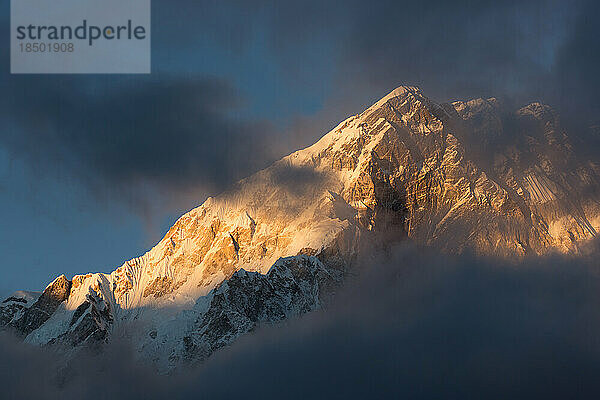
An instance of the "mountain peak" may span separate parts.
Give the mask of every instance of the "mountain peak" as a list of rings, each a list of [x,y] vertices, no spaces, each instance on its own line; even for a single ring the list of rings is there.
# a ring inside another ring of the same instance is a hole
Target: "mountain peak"
[[[415,86],[401,85],[394,89],[381,99],[382,100],[387,100],[391,98],[400,96],[406,93],[417,94],[421,95],[422,93],[421,89],[420,88]]]
[[[68,281],[68,280],[64,274],[62,274],[58,276],[48,285],[47,285],[46,289],[53,287],[56,284],[61,285]]]
[[[422,92],[420,88],[413,86],[401,85],[390,92],[371,106],[368,110],[373,110],[378,108],[382,106],[390,100],[407,94],[411,94],[416,97],[420,97],[420,98],[424,97]]]
[[[417,86],[399,86],[362,113],[347,118],[313,145],[285,157],[182,216],[153,249],[125,263],[110,274],[77,275],[70,282],[64,275],[57,278],[32,305],[16,300],[0,305],[0,324],[14,329],[30,343],[75,345],[107,342],[113,330],[137,319],[145,327],[133,333],[140,355],[169,369],[186,360],[201,360],[262,322],[274,322],[318,308],[324,298],[353,267],[353,262],[365,248],[390,244],[408,238],[455,254],[466,249],[482,254],[505,255],[543,254],[551,250],[577,251],[579,242],[595,236],[600,227],[600,208],[598,200],[600,170],[582,163],[569,164],[559,161],[570,154],[567,138],[555,123],[532,123],[531,118],[518,118],[504,125],[501,108],[493,98],[440,105],[424,96]],[[533,104],[517,112],[553,116],[544,106]],[[487,146],[488,140],[512,135],[525,138],[508,147],[500,139]]]

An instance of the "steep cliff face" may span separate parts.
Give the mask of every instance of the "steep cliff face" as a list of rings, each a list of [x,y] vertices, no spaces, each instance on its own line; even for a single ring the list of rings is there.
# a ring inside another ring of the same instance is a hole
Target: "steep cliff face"
[[[63,274],[50,283],[33,304],[29,307],[22,309],[18,316],[16,314],[7,325],[10,329],[18,335],[24,337],[41,327],[53,314],[62,302],[68,298],[70,293],[71,283]]]
[[[272,322],[318,308],[323,288],[335,287],[366,243],[411,239],[454,253],[469,249],[479,253],[506,256],[541,254],[551,251],[576,252],[578,243],[594,236],[600,227],[599,165],[576,158],[554,110],[537,102],[510,113],[493,98],[439,105],[426,98],[417,87],[400,87],[360,114],[347,119],[313,145],[283,158],[273,165],[237,183],[233,188],[183,215],[151,251],[127,262],[110,274],[92,274],[76,276],[45,297],[47,289],[34,306],[18,311],[20,316],[2,324],[16,329],[29,343],[75,345],[108,341],[115,325],[128,326],[135,320],[134,336],[138,338],[140,355],[163,366],[172,367],[182,360],[202,359],[260,323]]]
[[[6,326],[19,320],[23,314],[37,299],[40,295],[40,293],[34,292],[18,291],[0,303],[0,327]]]
[[[137,343],[139,352],[145,360],[150,361],[161,371],[167,371],[182,364],[201,362],[218,349],[231,343],[240,336],[253,330],[261,324],[271,324],[315,310],[321,307],[342,283],[342,272],[326,267],[317,257],[303,255],[279,259],[266,274],[239,270],[206,296],[200,298],[193,307],[177,315],[173,319],[157,321],[142,330],[148,333],[141,336]]]
[[[486,100],[479,99],[464,103],[460,101],[452,104],[466,124],[463,135],[466,147],[472,149],[473,157],[508,194],[518,206],[525,218],[523,226],[529,229],[518,231],[519,248],[524,253],[542,254],[553,248],[562,252],[577,252],[580,241],[596,236],[600,223],[599,163],[580,160],[574,154],[568,136],[561,127],[559,116],[548,106],[534,102],[506,116],[497,101],[493,98]]]

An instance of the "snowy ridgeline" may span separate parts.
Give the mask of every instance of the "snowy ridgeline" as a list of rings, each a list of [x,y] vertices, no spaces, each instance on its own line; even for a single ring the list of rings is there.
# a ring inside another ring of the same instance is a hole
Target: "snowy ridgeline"
[[[556,115],[549,107],[535,102],[514,112],[511,124],[504,125],[502,105],[494,98],[437,105],[415,87],[399,87],[360,114],[348,118],[313,145],[285,157],[182,216],[155,247],[141,256],[131,259],[111,273],[59,277],[41,293],[17,293],[0,305],[0,325],[32,344],[67,347],[69,353],[83,346],[99,347],[119,331],[136,343],[140,356],[165,371],[182,363],[200,361],[261,323],[272,323],[319,308],[323,298],[334,292],[354,260],[369,244],[409,239],[454,253],[464,250],[509,257],[553,251],[578,252],[579,243],[595,236],[600,226],[599,165],[576,158]]]

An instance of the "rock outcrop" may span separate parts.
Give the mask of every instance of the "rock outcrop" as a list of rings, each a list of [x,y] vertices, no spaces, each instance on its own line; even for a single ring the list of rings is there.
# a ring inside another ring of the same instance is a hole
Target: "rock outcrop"
[[[319,308],[326,293],[338,285],[364,246],[408,239],[454,253],[470,250],[480,254],[511,257],[555,251],[577,253],[579,244],[595,236],[600,228],[600,166],[596,161],[577,158],[557,114],[549,106],[533,103],[511,113],[494,98],[441,104],[431,101],[416,87],[400,87],[360,114],[347,119],[313,145],[289,155],[235,185],[225,193],[209,199],[180,218],[157,245],[147,253],[125,263],[110,274],[75,275],[71,281],[59,276],[31,307],[23,308],[14,300],[2,311],[0,325],[11,328],[31,343],[72,346],[107,342],[116,325],[128,330],[137,343],[140,356],[168,370],[180,363],[203,359],[260,324],[275,322]]]
[[[18,336],[25,337],[30,333],[42,326],[54,313],[61,303],[67,299],[70,293],[71,283],[63,274],[48,285],[37,300],[31,306],[23,310],[22,315],[18,318],[12,320],[8,323],[9,328],[15,332]]]

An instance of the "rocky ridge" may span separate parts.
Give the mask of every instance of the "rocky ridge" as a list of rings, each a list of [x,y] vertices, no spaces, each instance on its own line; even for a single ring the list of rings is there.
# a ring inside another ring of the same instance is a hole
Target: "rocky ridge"
[[[348,118],[312,146],[286,156],[269,167],[237,183],[229,191],[209,199],[180,218],[157,245],[147,253],[124,263],[112,273],[79,275],[69,281],[63,276],[54,281],[30,307],[22,307],[19,299],[0,305],[0,325],[12,330],[30,343],[71,347],[107,342],[116,326],[128,328],[138,345],[140,356],[165,369],[203,358],[261,324],[275,322],[319,308],[323,296],[337,287],[365,244],[411,239],[455,254],[468,249],[480,254],[512,257],[553,251],[577,253],[579,244],[596,236],[600,226],[599,163],[576,158],[558,115],[549,106],[533,103],[510,113],[494,98],[438,104],[427,98],[417,87],[399,87],[360,114]]]

